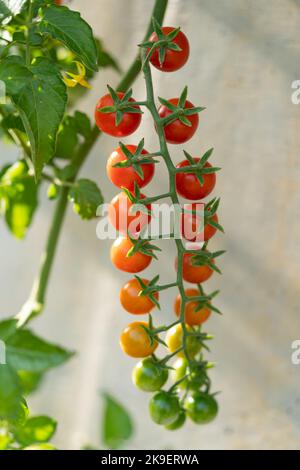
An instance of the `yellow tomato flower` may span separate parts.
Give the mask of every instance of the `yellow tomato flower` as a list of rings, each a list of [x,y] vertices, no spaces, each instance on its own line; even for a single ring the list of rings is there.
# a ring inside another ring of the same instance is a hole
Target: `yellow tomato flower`
[[[65,72],[63,78],[64,82],[68,87],[72,88],[76,86],[79,84],[84,87],[90,89],[91,87],[89,83],[85,80],[86,70],[84,65],[78,61],[74,61],[74,64],[75,62],[77,68],[78,74],[76,74],[69,72]]]

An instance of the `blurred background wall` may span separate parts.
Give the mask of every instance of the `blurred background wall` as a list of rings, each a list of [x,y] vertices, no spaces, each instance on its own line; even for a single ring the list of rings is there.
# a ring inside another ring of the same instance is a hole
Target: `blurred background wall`
[[[111,266],[109,258],[109,241],[99,242],[95,235],[96,223],[85,223],[69,210],[60,243],[49,291],[47,308],[43,316],[34,322],[35,330],[51,340],[78,351],[77,357],[61,368],[49,373],[40,392],[29,401],[33,411],[47,413],[60,420],[56,441],[59,448],[80,448],[83,444],[99,442],[100,414],[100,390],[108,390],[128,407],[136,423],[136,434],[130,445],[134,449],[245,448],[300,448],[300,367],[291,364],[291,342],[300,338],[299,302],[300,283],[300,224],[299,220],[300,190],[299,143],[300,107],[291,103],[291,82],[300,78],[300,0],[170,0],[165,25],[180,25],[191,41],[191,57],[186,67],[171,75],[153,72],[157,94],[168,98],[175,96],[188,84],[190,100],[208,108],[200,117],[199,132],[184,148],[190,153],[198,156],[211,146],[215,147],[213,163],[224,168],[218,177],[215,195],[222,196],[220,219],[226,230],[226,236],[217,235],[212,244],[215,249],[224,248],[228,251],[220,263],[224,276],[215,275],[208,288],[222,288],[217,304],[225,314],[211,318],[206,328],[215,335],[209,359],[218,362],[213,372],[214,390],[221,390],[219,418],[213,423],[201,428],[189,423],[184,429],[172,434],[154,425],[147,414],[148,396],[133,388],[130,376],[135,361],[123,355],[118,344],[119,333],[132,318],[120,308],[118,297],[119,290],[128,277]],[[47,201],[43,191],[41,208],[25,242],[14,241],[1,221],[0,307],[2,317],[15,314],[28,295],[44,244],[53,210],[53,203]],[[141,41],[153,4],[153,0],[73,0],[73,7],[80,11],[125,69],[136,53],[136,45]],[[102,136],[81,174],[87,177],[96,175],[107,201],[117,192],[106,179],[105,166],[107,157],[118,141]],[[119,78],[114,71],[102,71],[95,80],[90,93],[80,108],[92,116],[96,100],[105,92],[106,83],[116,84]],[[163,282],[173,278],[173,242],[164,241],[159,263],[154,261],[146,276],[160,272]],[[151,151],[157,148],[157,139],[149,116],[145,115],[141,129],[125,142],[135,143],[145,135],[145,147]],[[174,291],[162,296],[162,311],[154,313],[158,321],[171,321]],[[154,194],[166,187],[166,172],[159,170],[146,195]],[[6,162],[15,157],[13,149],[0,144],[1,160]],[[144,83],[141,77],[133,86],[136,99],[144,98]],[[173,161],[182,159],[181,147],[171,146]]]

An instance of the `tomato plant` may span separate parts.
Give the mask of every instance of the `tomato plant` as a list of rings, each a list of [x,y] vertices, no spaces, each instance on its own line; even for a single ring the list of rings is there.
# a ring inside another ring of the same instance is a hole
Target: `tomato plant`
[[[37,215],[40,198],[47,194],[53,205],[53,216],[42,254],[40,267],[28,299],[15,315],[0,320],[0,346],[5,343],[6,363],[0,365],[0,450],[52,450],[56,448],[50,443],[58,425],[56,420],[43,414],[36,416],[29,415],[27,396],[42,386],[42,380],[49,370],[65,363],[73,357],[73,352],[37,335],[32,328],[34,319],[44,311],[50,277],[66,212],[70,204],[76,215],[85,220],[95,220],[98,208],[104,201],[97,181],[78,176],[85,162],[90,156],[92,148],[101,135],[100,129],[118,136],[127,135],[135,130],[141,121],[141,109],[131,96],[130,87],[141,70],[140,58],[135,58],[122,75],[114,93],[110,88],[109,93],[96,107],[101,109],[95,113],[97,124],[93,124],[88,115],[79,110],[79,100],[92,87],[94,78],[99,69],[112,68],[118,74],[122,73],[117,60],[113,57],[99,38],[95,38],[92,29],[79,12],[74,11],[68,6],[72,3],[59,0],[21,0],[17,2],[0,0],[0,82],[6,93],[5,102],[1,99],[0,112],[0,125],[1,135],[10,146],[15,145],[19,150],[8,155],[16,155],[16,160],[8,164],[4,159],[0,173],[0,214],[12,236],[22,240],[28,233]],[[115,422],[120,415],[120,422],[127,427],[123,437],[118,427],[118,437],[105,434],[104,443],[111,448],[127,439],[132,432],[132,426],[127,415],[117,403],[107,397],[108,416],[112,407]],[[153,15],[161,24],[167,5],[167,0],[155,0]],[[143,155],[145,165],[145,178],[150,181],[154,171],[154,162]],[[132,166],[144,182],[144,175],[133,157]],[[149,38],[152,31],[152,21],[145,34],[145,40]],[[106,426],[111,434],[113,428],[110,422]],[[150,351],[154,349],[156,343],[151,341]],[[139,259],[139,253],[132,261]]]
[[[217,214],[220,200],[215,198],[203,204],[203,213],[199,216],[196,202],[184,208],[180,207],[180,233],[189,241],[198,241],[198,226],[202,221],[203,245],[191,250],[186,248],[181,238],[176,238],[176,234],[170,234],[168,238],[175,238],[177,250],[175,265],[177,273],[176,281],[168,284],[159,284],[159,274],[150,280],[136,276],[125,284],[120,291],[120,303],[129,314],[148,315],[148,322],[133,322],[121,333],[121,347],[128,356],[145,358],[134,367],[132,377],[136,387],[146,392],[158,392],[150,399],[149,412],[153,421],[169,430],[175,430],[183,427],[187,416],[197,424],[207,423],[217,415],[217,405],[210,391],[211,385],[207,370],[212,366],[204,358],[204,351],[208,349],[206,343],[211,339],[210,335],[202,331],[202,327],[213,312],[221,313],[212,302],[218,291],[206,295],[201,284],[220,271],[215,261],[224,251],[211,252],[207,248],[208,243],[218,230],[223,231]],[[138,273],[147,268],[159,249],[152,241],[151,234],[144,238],[145,226],[149,222],[154,204],[168,196],[174,205],[180,205],[179,195],[194,201],[204,199],[212,192],[216,183],[216,172],[221,170],[207,162],[214,149],[210,149],[201,157],[193,157],[184,150],[186,159],[175,166],[170,155],[167,143],[180,144],[189,140],[197,130],[199,119],[198,115],[205,108],[195,106],[187,99],[188,89],[184,88],[179,98],[168,100],[159,97],[161,105],[157,111],[151,72],[151,64],[163,72],[175,71],[186,63],[189,55],[189,44],[185,35],[176,27],[161,27],[154,19],[152,36],[141,45],[143,70],[146,84],[147,99],[136,104],[150,111],[159,140],[159,149],[149,154],[145,151],[143,138],[137,146],[121,144],[108,158],[107,173],[112,183],[124,191],[113,200],[110,217],[113,226],[120,229],[120,204],[121,200],[130,200],[130,204],[141,204],[146,217],[144,227],[139,226],[140,231],[133,234],[128,228],[134,216],[127,208],[122,210],[125,220],[121,230],[129,235],[121,237],[112,243],[111,258],[114,265],[124,271]],[[169,192],[147,198],[139,191],[154,176],[154,166],[162,161],[166,164],[169,174]],[[156,307],[160,309],[160,297],[165,290],[176,286],[179,291],[174,304],[174,309],[177,320],[169,325],[156,326],[157,320]],[[167,350],[161,358],[156,357],[156,349],[159,344]],[[168,389],[163,389],[167,382],[169,367],[172,371],[170,377],[172,384]],[[184,281],[197,285],[197,289],[185,288]],[[174,357],[178,357],[172,367],[168,364]]]

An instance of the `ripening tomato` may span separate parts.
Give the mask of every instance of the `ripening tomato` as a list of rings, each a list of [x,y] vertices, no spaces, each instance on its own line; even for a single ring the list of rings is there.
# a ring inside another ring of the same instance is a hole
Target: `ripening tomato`
[[[210,309],[204,306],[197,311],[197,309],[199,306],[199,302],[190,300],[185,303],[185,321],[187,325],[193,326],[200,325],[206,321],[210,317],[211,313]],[[180,294],[175,298],[174,309],[175,313],[179,318],[181,310],[181,298]],[[189,297],[194,297],[201,295],[197,289],[190,288],[185,290],[185,294]]]
[[[176,173],[176,189],[178,194],[187,199],[192,200],[199,200],[204,198],[210,194],[214,188],[216,183],[216,174],[214,173],[203,174],[204,182],[202,186],[194,173]],[[177,168],[182,168],[187,166],[191,166],[189,160],[185,160],[176,165]],[[212,166],[207,161],[203,168],[208,168]],[[192,159],[197,163],[200,159],[196,157]]]
[[[178,118],[164,127],[164,130],[166,141],[172,144],[180,144],[190,140],[196,131],[198,127],[199,122],[199,118],[198,113],[185,117],[191,122],[191,126],[184,125]],[[161,105],[158,110],[160,118],[164,118],[173,112],[164,105]],[[179,100],[178,98],[174,98],[167,101],[176,106],[178,105]],[[189,108],[193,108],[194,106],[190,101],[186,100],[185,109]]]
[[[216,417],[218,410],[218,404],[213,396],[202,392],[198,391],[191,394],[193,395],[188,396],[185,402],[185,408],[188,416],[197,424],[206,424],[212,421]]]
[[[113,166],[127,159],[119,146],[112,153],[109,158],[107,162],[107,174],[111,182],[116,186],[120,188],[124,187],[131,191],[135,190],[134,189],[134,183],[136,182],[140,189],[145,186],[152,180],[154,173],[155,169],[155,165],[151,163],[142,164],[140,165],[143,171],[144,178],[142,179],[136,172],[132,166],[124,167],[115,167]],[[133,155],[136,150],[138,146],[132,145],[126,145],[126,147]],[[145,155],[148,153],[144,148],[141,153]]]
[[[195,255],[191,253],[185,253],[183,256],[182,271],[183,279],[187,282],[194,283],[198,284],[204,282],[210,278],[213,274],[213,270],[209,266],[205,265],[201,265],[197,266],[193,265],[192,260]],[[176,257],[175,267],[177,271],[178,268],[178,261]],[[209,260],[213,263],[214,261],[213,259]]]
[[[133,273],[137,273],[143,270],[148,267],[152,260],[152,257],[140,252],[135,252],[132,256],[128,257],[127,254],[133,245],[131,241],[128,237],[123,237],[121,236],[115,240],[111,248],[110,254],[112,263],[119,269],[126,272]]]
[[[109,205],[108,212],[108,217],[109,221],[114,228],[121,233],[125,235],[129,232],[134,235],[140,233],[141,229],[149,223],[151,219],[151,215],[145,213],[141,211],[138,211],[134,214],[130,214],[133,204],[130,200],[125,192],[121,192],[115,196],[112,200]],[[151,206],[150,204],[145,207],[151,212]],[[140,196],[141,199],[145,199],[145,197],[142,193]]]
[[[151,342],[149,335],[143,326],[147,327],[149,323],[143,322],[133,322],[126,327],[123,331],[120,337],[120,345],[123,351],[128,355],[132,357],[139,358],[147,357],[153,354],[158,345],[157,341]]]
[[[112,136],[117,137],[124,137],[129,135],[133,133],[139,126],[141,122],[141,114],[137,113],[123,112],[123,116],[121,121],[117,127],[116,124],[116,112],[105,113],[100,111],[102,108],[107,107],[114,106],[114,102],[110,94],[107,94],[101,97],[96,106],[95,115],[95,119],[97,127],[103,132]],[[125,94],[121,92],[116,93],[121,100]],[[132,98],[128,100],[133,103],[136,101]],[[135,106],[135,108],[140,109],[138,105]]]
[[[139,295],[142,289],[140,284],[137,279],[130,279],[122,288],[120,292],[120,301],[124,309],[129,313],[138,315],[143,314],[148,314],[155,306],[152,300],[146,295]],[[158,301],[159,297],[158,293],[153,293],[154,296]],[[150,282],[145,279],[141,279],[146,285]]]
[[[171,49],[166,48],[165,58],[162,64],[160,64],[159,57],[159,48],[155,49],[150,58],[150,62],[158,69],[165,72],[172,72],[177,70],[184,66],[188,59],[189,55],[189,43],[187,38],[185,34],[180,30],[172,42],[178,45],[181,50],[179,51],[175,51]],[[166,36],[176,28],[166,26],[161,28],[163,33]],[[155,32],[153,32],[148,41],[154,42],[158,40],[158,38]]]
[[[55,0],[55,4],[58,5],[62,5],[62,0]]]
[[[178,387],[183,390],[187,390],[187,386],[189,391],[195,391],[199,390],[199,388],[205,384],[207,379],[207,375],[204,369],[200,369],[190,372],[187,361],[185,357],[179,357],[172,366],[171,376],[171,380],[175,383],[179,381]],[[187,374],[188,372],[188,377],[182,380]]]
[[[184,211],[181,215],[181,233],[183,237],[187,240],[191,242],[198,242],[207,241],[213,237],[217,230],[216,228],[209,224],[209,222],[206,223],[203,231],[203,222],[204,214],[201,213],[203,207],[203,213],[205,209],[204,204],[201,203],[185,204],[184,207]],[[214,214],[211,219],[214,222],[218,223],[218,219],[217,214]],[[200,214],[198,215],[195,213],[189,213],[189,211],[196,211]]]
[[[170,353],[173,353],[180,348],[183,344],[183,332],[181,322],[168,330],[165,339],[166,344]],[[189,336],[187,340],[187,347],[189,355],[193,357],[197,355],[201,348],[201,344],[199,342],[197,337],[193,336]],[[183,350],[178,353],[178,357],[186,357]],[[187,328],[190,332],[191,329],[188,325]]]

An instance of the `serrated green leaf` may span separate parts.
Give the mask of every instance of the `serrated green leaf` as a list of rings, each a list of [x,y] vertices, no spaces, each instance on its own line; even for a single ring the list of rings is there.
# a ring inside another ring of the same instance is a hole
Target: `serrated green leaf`
[[[103,203],[103,197],[101,192],[96,183],[88,179],[81,179],[76,182],[72,188],[69,193],[69,199],[73,204],[74,211],[81,216],[82,219],[90,219],[95,218],[98,206]]]
[[[46,58],[37,58],[35,62],[28,68],[19,57],[11,56],[0,62],[0,80],[3,80],[6,85],[6,91],[16,106],[19,112],[31,145],[32,160],[34,164],[36,179],[40,177],[43,166],[52,158],[55,152],[56,137],[59,126],[64,114],[67,101],[66,87],[56,66]]]
[[[76,111],[74,115],[75,125],[76,123],[77,132],[87,140],[90,136],[92,129],[91,122],[89,118],[85,113],[78,111]]]
[[[40,32],[49,34],[53,38],[62,42],[89,68],[94,71],[98,71],[98,66],[97,61],[98,57],[98,53],[92,30],[88,23],[82,18],[79,12],[73,11],[66,7],[58,7],[54,5],[42,8],[42,20],[40,24]]]
[[[35,335],[29,330],[23,329],[25,330],[18,330],[15,335],[11,336],[6,342],[6,355],[7,363],[15,370],[21,370],[35,372],[43,372],[51,368],[62,364],[70,358],[74,354],[54,344],[50,343]]]
[[[57,140],[56,151],[55,153],[58,158],[68,159],[72,159],[76,150],[77,146],[79,142],[79,138],[77,132],[77,126],[74,118],[70,116],[66,116],[63,121],[61,125],[57,136]]]
[[[103,396],[104,400],[104,407],[102,425],[102,440],[105,447],[109,449],[119,449],[132,437],[134,430],[133,422],[126,409],[109,394],[105,393]]]
[[[14,431],[14,436],[17,441],[24,446],[27,446],[32,444],[48,442],[53,436],[56,430],[57,425],[56,421],[51,418],[47,416],[37,416],[28,419],[22,426],[18,426]]]

